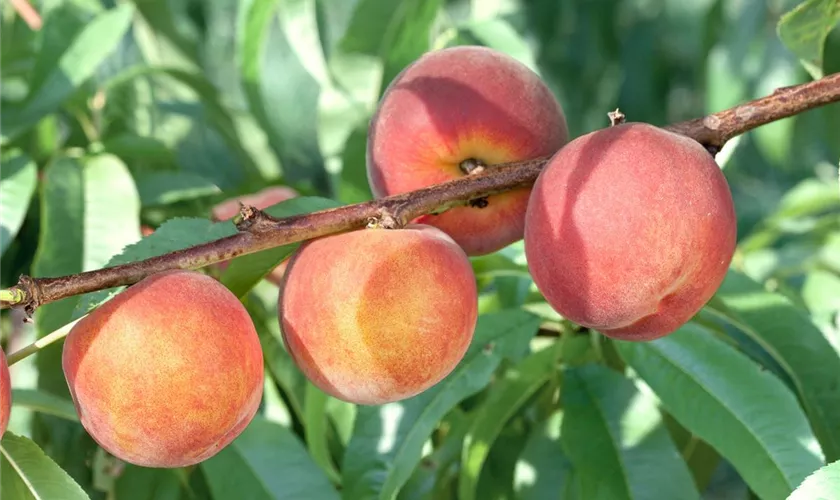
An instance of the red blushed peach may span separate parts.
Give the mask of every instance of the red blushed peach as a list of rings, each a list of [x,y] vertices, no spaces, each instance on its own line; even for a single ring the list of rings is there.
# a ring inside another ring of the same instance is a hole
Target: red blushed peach
[[[11,409],[11,383],[9,367],[5,354],[0,348],[0,439],[4,434],[9,424]]]
[[[367,151],[367,169],[369,182],[375,196],[381,197],[398,194],[449,181],[468,174],[469,159],[485,165],[525,160],[553,154],[566,143],[568,133],[563,111],[553,95],[537,74],[509,56],[485,47],[463,46],[428,53],[404,69],[389,85],[370,124]],[[457,207],[440,214],[419,217],[415,222],[436,226],[446,232],[470,255],[482,255],[498,250],[522,238],[530,187],[488,197],[486,205]]]
[[[418,394],[439,382],[453,370],[464,356],[472,338],[477,318],[477,289],[471,265],[464,251],[446,234],[431,226],[411,224],[402,229],[364,229],[313,240],[302,245],[291,259],[281,288],[279,302],[280,324],[288,351],[302,371],[316,386],[332,396],[352,403],[374,405],[405,399]]]
[[[126,462],[147,467],[182,467],[198,463],[213,456],[240,434],[253,418],[260,403],[263,387],[263,362],[261,346],[251,318],[234,294],[214,279],[193,271],[174,270],[153,275],[134,285],[93,311],[74,326],[65,340],[62,363],[72,398],[84,428],[107,451]]]
[[[235,198],[230,199],[216,205],[212,210],[212,215],[214,220],[219,221],[229,220],[239,214],[240,210],[240,204],[252,206],[258,209],[264,209],[284,201],[295,198],[299,196],[298,192],[289,187],[283,186],[272,186],[255,193]],[[265,279],[273,284],[278,285],[282,279],[288,259],[286,259],[269,273]],[[226,261],[218,264],[219,269],[223,271],[226,269],[229,263]]]
[[[736,217],[728,183],[711,155],[696,141],[644,123],[629,123],[589,133],[569,143],[551,159],[534,186],[526,218],[525,245],[528,264],[536,284],[548,302],[565,318],[614,338],[641,341],[666,336],[688,321],[714,295],[725,276],[736,245]]]

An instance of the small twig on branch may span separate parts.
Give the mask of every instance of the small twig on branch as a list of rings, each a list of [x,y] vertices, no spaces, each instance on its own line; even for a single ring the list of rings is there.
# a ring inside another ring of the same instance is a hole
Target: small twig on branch
[[[244,219],[238,226],[240,232],[229,237],[137,262],[61,277],[30,278],[24,275],[18,285],[0,292],[0,308],[23,307],[30,315],[38,306],[72,296],[138,282],[147,276],[170,269],[195,269],[236,257],[332,234],[367,227],[373,219],[385,226],[398,227],[421,215],[441,212],[456,206],[468,205],[492,195],[533,184],[549,158],[539,158],[521,162],[488,166],[456,180],[395,196],[282,219],[275,219],[251,207],[242,207]],[[714,153],[730,139],[762,125],[840,100],[840,72],[815,81],[778,90],[771,95],[701,118],[671,125],[664,128],[695,139]]]

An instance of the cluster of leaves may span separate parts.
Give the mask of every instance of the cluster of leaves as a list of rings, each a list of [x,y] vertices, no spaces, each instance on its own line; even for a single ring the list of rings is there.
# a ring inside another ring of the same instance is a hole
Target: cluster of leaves
[[[731,184],[739,217],[740,244],[732,270],[717,295],[695,319],[672,336],[649,343],[618,343],[572,325],[551,310],[532,284],[520,243],[472,262],[481,287],[481,315],[473,344],[460,366],[440,384],[411,400],[375,407],[354,406],[324,395],[301,375],[282,345],[276,310],[277,289],[261,278],[294,249],[294,245],[236,259],[219,278],[246,303],[260,334],[268,374],[262,411],[240,437],[215,457],[191,469],[157,470],[123,464],[104,454],[84,431],[69,400],[57,344],[12,367],[14,409],[10,429],[0,443],[0,495],[4,498],[317,498],[484,499],[507,498],[717,498],[727,492],[767,499],[785,498],[814,471],[840,458],[840,198],[836,183],[840,116],[835,105],[766,126],[730,143],[718,158]],[[223,199],[284,182],[307,195],[269,208],[271,215],[288,215],[371,199],[363,166],[367,122],[385,86],[402,68],[427,50],[458,44],[483,44],[510,54],[540,73],[565,107],[572,137],[605,126],[606,111],[619,106],[631,120],[663,124],[712,112],[840,68],[840,36],[830,30],[840,16],[836,1],[706,1],[608,2],[533,0],[150,0],[128,3],[69,0],[35,3],[44,21],[41,31],[32,31],[5,2],[2,23],[2,174],[0,178],[0,245],[3,287],[13,285],[19,275],[59,276],[136,260],[233,234],[233,224],[208,221],[210,207]],[[33,326],[4,311],[3,341],[8,353],[71,322],[109,297],[111,289],[40,307]],[[815,498],[839,473],[835,464],[804,482],[801,498]],[[142,224],[157,231],[142,239]]]

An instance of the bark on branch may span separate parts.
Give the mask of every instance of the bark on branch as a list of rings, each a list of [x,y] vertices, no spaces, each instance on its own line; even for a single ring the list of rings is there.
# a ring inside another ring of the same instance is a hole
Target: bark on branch
[[[210,264],[288,244],[364,227],[372,220],[403,224],[423,214],[438,212],[501,192],[532,185],[549,158],[545,157],[521,162],[491,166],[456,180],[400,195],[282,219],[275,219],[251,207],[243,207],[243,220],[238,226],[239,232],[232,236],[137,262],[67,276],[34,278],[22,276],[18,285],[0,292],[0,308],[24,308],[30,314],[41,305],[84,293],[135,283],[152,274],[175,268],[196,269]],[[840,100],[840,72],[809,83],[778,89],[773,94],[700,118],[663,127],[697,140],[714,154],[730,139],[762,125]]]

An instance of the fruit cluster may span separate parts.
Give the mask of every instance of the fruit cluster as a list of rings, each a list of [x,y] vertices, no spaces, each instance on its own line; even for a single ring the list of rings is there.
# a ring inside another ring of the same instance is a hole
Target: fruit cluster
[[[370,227],[304,242],[280,272],[278,309],[284,343],[297,366],[316,386],[334,397],[358,404],[384,404],[417,395],[445,378],[461,361],[472,339],[478,313],[478,290],[469,257],[491,253],[523,238],[533,280],[550,305],[567,319],[617,339],[641,341],[668,335],[690,319],[711,297],[723,280],[735,248],[736,218],[727,182],[710,154],[698,142],[641,122],[618,124],[569,141],[564,111],[538,75],[512,58],[484,47],[456,47],[428,53],[401,72],[389,85],[369,126],[366,172],[376,197],[403,193],[493,168],[494,164],[552,156],[534,186],[497,194],[439,214],[425,215],[400,228]],[[263,358],[255,327],[240,301],[219,282],[199,272],[178,270],[152,275],[92,312],[71,330],[64,345],[63,368],[82,425],[101,446],[123,460],[144,466],[173,467],[194,464],[216,454],[246,427],[258,409],[263,389]],[[8,373],[0,370],[0,415],[8,416]],[[231,218],[237,207],[224,205],[214,214],[217,219]],[[272,198],[258,209],[279,201],[262,192],[255,199]]]

